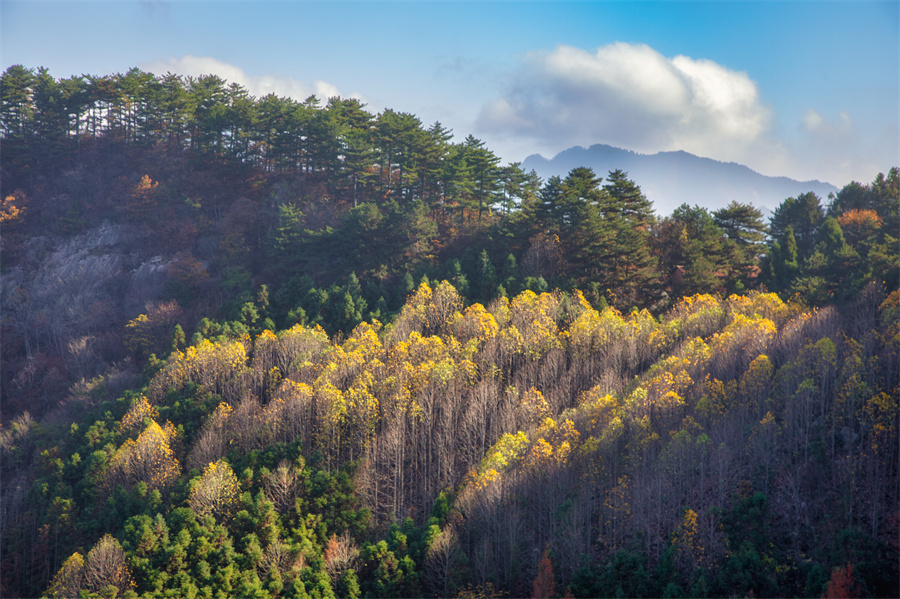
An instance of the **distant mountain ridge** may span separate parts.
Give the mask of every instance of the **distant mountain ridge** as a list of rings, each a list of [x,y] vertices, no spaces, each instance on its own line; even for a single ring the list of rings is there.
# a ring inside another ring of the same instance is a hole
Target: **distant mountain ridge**
[[[557,175],[564,178],[571,169],[581,166],[591,167],[597,175],[605,178],[609,171],[620,169],[627,172],[630,178],[637,183],[652,202],[658,215],[666,216],[683,203],[702,206],[712,211],[725,206],[733,200],[751,204],[769,214],[786,198],[811,191],[824,200],[829,193],[839,191],[834,185],[816,180],[803,182],[785,177],[772,177],[761,174],[744,165],[699,157],[684,151],[674,151],[644,154],[604,144],[596,144],[587,148],[575,146],[559,153],[550,160],[537,154],[526,157],[521,166],[526,171],[533,170],[544,179]]]

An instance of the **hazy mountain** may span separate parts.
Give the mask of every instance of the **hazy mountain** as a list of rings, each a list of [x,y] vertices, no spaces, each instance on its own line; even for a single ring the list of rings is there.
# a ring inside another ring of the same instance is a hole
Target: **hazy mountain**
[[[811,190],[825,200],[828,194],[839,190],[835,186],[817,180],[801,182],[785,177],[773,177],[762,175],[743,165],[699,157],[683,151],[663,152],[647,155],[603,144],[597,144],[587,148],[576,146],[561,152],[550,160],[536,153],[525,159],[521,167],[527,171],[533,169],[545,180],[554,175],[564,177],[573,167],[584,166],[592,168],[598,176],[605,177],[609,171],[619,169],[626,171],[631,179],[638,183],[649,199],[653,201],[657,214],[666,216],[683,203],[696,204],[714,210],[724,206],[733,200],[744,203],[749,203],[769,213],[785,199]]]

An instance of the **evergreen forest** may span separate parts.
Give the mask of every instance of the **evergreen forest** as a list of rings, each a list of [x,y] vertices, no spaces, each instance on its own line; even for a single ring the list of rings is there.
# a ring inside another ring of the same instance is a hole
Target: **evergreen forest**
[[[545,181],[516,163],[504,164],[481,140],[388,108],[375,115],[356,99],[259,97],[216,76],[158,76],[135,69],[114,76],[53,77],[46,69],[15,65],[0,75],[0,335],[0,597],[898,597],[900,588],[900,168],[849,184],[833,195],[772,198],[772,214],[736,201],[717,211],[689,204],[661,216],[628,173],[580,167]]]

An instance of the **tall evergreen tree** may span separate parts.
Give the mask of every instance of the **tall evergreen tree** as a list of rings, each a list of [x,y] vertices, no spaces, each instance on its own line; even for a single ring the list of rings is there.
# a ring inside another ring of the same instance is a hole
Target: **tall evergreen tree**
[[[798,257],[801,263],[811,255],[815,247],[818,229],[824,219],[825,213],[819,197],[811,191],[794,198],[788,198],[782,202],[772,215],[770,225],[772,239],[782,239],[788,226],[792,227],[797,246]]]
[[[665,272],[673,278],[673,290],[680,295],[691,295],[697,293],[719,292],[724,290],[723,280],[726,266],[723,241],[724,233],[717,225],[712,216],[705,208],[683,204],[661,223],[658,239],[661,262]]]
[[[468,135],[464,143],[464,155],[472,176],[473,185],[472,209],[477,211],[479,224],[484,212],[492,209],[493,205],[499,200],[499,159],[490,150],[485,147],[484,142]]]
[[[768,230],[761,212],[750,204],[743,204],[733,201],[729,205],[714,212],[713,217],[716,224],[727,236],[724,250],[725,254],[726,286],[730,292],[745,290],[758,278],[758,256],[765,251],[765,237]]]
[[[621,308],[650,303],[653,297],[653,290],[658,281],[658,261],[651,251],[650,225],[655,221],[652,204],[635,182],[628,179],[625,171],[615,170],[610,172],[606,184],[602,185],[603,193],[598,207],[611,230],[605,242],[598,250],[596,258],[601,266],[602,276],[597,280],[602,289],[609,289],[608,295]]]
[[[35,82],[35,76],[33,70],[27,69],[21,65],[13,65],[6,70],[0,79],[0,116],[2,116],[2,132],[5,139],[23,138],[30,134],[35,111],[33,100],[33,86]]]
[[[607,218],[622,217],[642,227],[647,227],[654,218],[654,211],[652,203],[643,193],[640,187],[633,181],[627,178],[627,172],[617,169],[609,173],[603,188],[607,193],[607,200],[602,207],[604,214]]]

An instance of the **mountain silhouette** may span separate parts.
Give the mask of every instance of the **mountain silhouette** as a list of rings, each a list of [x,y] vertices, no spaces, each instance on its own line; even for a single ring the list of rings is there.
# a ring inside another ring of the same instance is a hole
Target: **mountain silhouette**
[[[698,205],[713,211],[728,205],[732,200],[753,205],[768,215],[786,198],[812,191],[824,200],[831,193],[839,190],[829,183],[817,181],[799,181],[785,177],[772,177],[761,174],[744,165],[704,158],[682,151],[661,152],[647,155],[604,144],[596,144],[587,148],[576,146],[562,151],[550,160],[538,154],[528,156],[521,165],[525,171],[533,170],[544,179],[557,175],[564,178],[571,169],[581,166],[591,167],[598,176],[605,177],[609,171],[620,169],[628,173],[629,178],[636,182],[652,202],[658,215],[667,216],[681,204]]]

